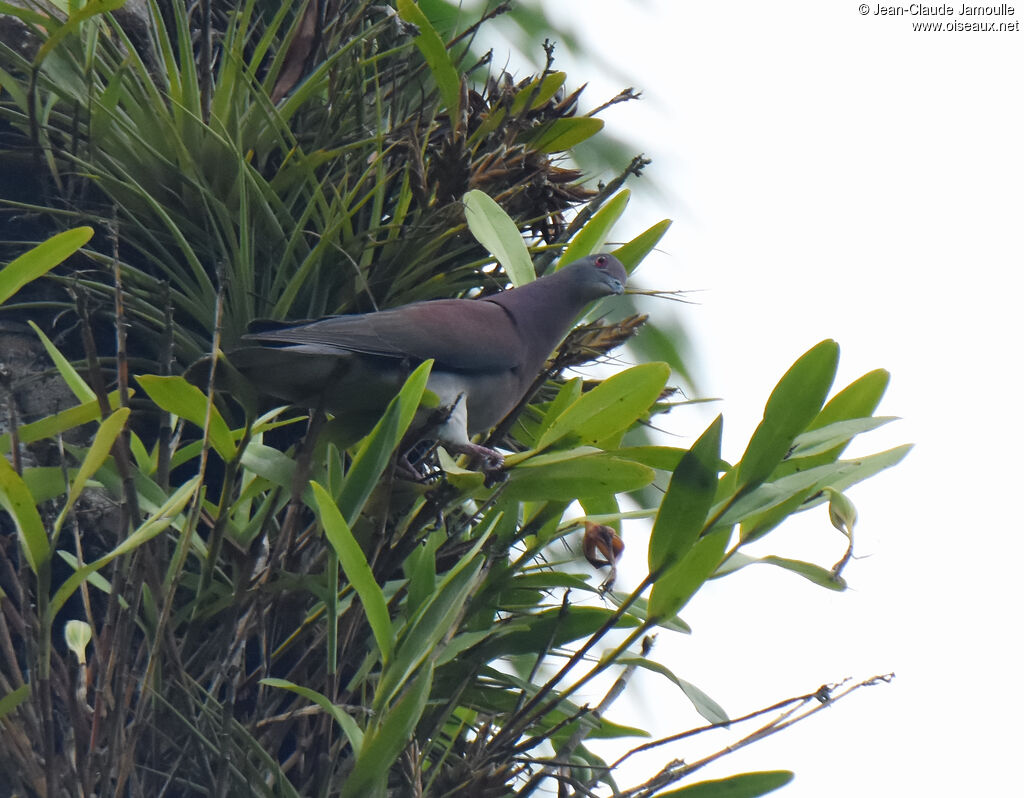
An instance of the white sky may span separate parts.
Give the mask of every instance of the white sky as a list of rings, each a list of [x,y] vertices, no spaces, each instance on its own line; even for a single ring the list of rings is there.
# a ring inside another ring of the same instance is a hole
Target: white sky
[[[905,463],[849,491],[859,511],[857,560],[845,571],[852,590],[835,595],[781,570],[760,565],[707,587],[682,613],[695,630],[687,639],[663,632],[653,653],[736,715],[839,679],[896,671],[894,684],[861,691],[803,724],[703,771],[702,779],[755,769],[793,768],[798,777],[781,796],[1006,795],[1020,783],[1014,768],[1021,742],[1020,643],[1021,486],[1020,307],[1024,220],[1024,33],[913,32],[913,21],[969,21],[954,2],[954,17],[862,16],[854,0],[705,2],[562,0],[544,5],[588,42],[590,55],[627,77],[591,81],[583,107],[595,106],[628,84],[644,91],[645,100],[604,113],[611,127],[655,160],[646,179],[633,182],[634,198],[616,238],[627,238],[665,216],[676,220],[661,252],[644,265],[641,278],[651,287],[701,289],[698,306],[679,306],[697,338],[705,387],[721,404],[677,415],[674,428],[687,446],[719,410],[725,414],[725,457],[738,459],[777,379],[800,354],[825,337],[837,338],[842,348],[838,388],[877,366],[892,371],[892,384],[879,412],[905,419],[866,436],[855,454],[915,442]],[[842,554],[843,542],[822,508],[770,537],[765,551],[832,565]],[[667,733],[698,724],[672,689],[652,680],[659,690],[636,704],[637,722]],[[620,588],[640,579],[645,563],[645,544],[629,546]],[[592,67],[575,67],[563,49],[555,64],[577,81],[594,76]],[[1011,17],[982,17],[982,21],[1023,21],[1024,6]],[[682,745],[658,756],[694,758]],[[647,183],[671,190],[667,197],[645,190]],[[620,704],[614,719],[631,721]]]

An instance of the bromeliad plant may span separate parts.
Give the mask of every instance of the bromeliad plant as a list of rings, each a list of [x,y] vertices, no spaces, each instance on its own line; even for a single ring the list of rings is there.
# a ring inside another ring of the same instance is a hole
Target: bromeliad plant
[[[430,363],[415,369],[367,436],[351,442],[337,428],[235,395],[243,409],[177,376],[182,366],[235,340],[254,316],[296,318],[480,291],[533,279],[535,265],[572,260],[603,247],[630,197],[619,179],[595,192],[560,158],[601,127],[597,118],[577,115],[578,93],[563,96],[564,74],[550,70],[515,84],[503,76],[474,91],[470,49],[441,4],[306,3],[151,3],[141,33],[97,0],[60,18],[0,4],[41,35],[34,55],[4,46],[2,112],[37,162],[50,202],[104,226],[98,244],[87,227],[69,230],[16,258],[0,272],[0,301],[9,312],[39,312],[40,304],[20,300],[51,273],[79,297],[79,362],[37,326],[38,341],[76,399],[43,419],[11,419],[0,441],[0,488],[5,536],[0,547],[0,780],[25,795],[505,796],[533,794],[557,781],[563,794],[654,795],[700,767],[671,764],[634,787],[623,787],[588,742],[646,734],[612,722],[611,704],[636,667],[669,678],[712,726],[729,720],[722,707],[649,653],[648,636],[657,628],[688,632],[679,614],[704,583],[758,561],[786,568],[830,589],[843,590],[842,570],[747,552],[789,516],[828,502],[832,524],[853,535],[845,488],[900,461],[907,447],[853,460],[839,459],[852,438],[889,420],[872,416],[889,378],[873,371],[829,398],[839,347],[826,340],[802,356],[779,382],[743,456],[734,464],[722,460],[720,417],[687,449],[645,444],[635,436],[666,404],[669,365],[643,362],[595,384],[564,372],[622,342],[640,321],[588,327],[555,354],[536,395],[492,441],[509,449],[507,481],[494,485],[441,455],[433,483],[399,480],[394,464],[424,394]],[[593,583],[576,552],[582,533],[590,561],[610,563],[642,545],[621,530],[625,518],[651,518],[647,577],[626,594]],[[700,786],[706,795],[760,795],[787,782],[789,774],[773,771]],[[631,272],[653,248],[667,226],[664,221],[614,251]],[[616,682],[596,707],[584,703],[585,692],[611,674]],[[113,347],[91,340],[106,318],[113,321]],[[61,265],[74,253],[101,268],[91,273]]]

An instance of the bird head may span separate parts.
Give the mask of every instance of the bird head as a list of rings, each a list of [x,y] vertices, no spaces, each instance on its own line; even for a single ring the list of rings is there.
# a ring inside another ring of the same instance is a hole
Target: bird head
[[[564,279],[571,280],[577,287],[582,297],[588,301],[610,295],[624,294],[627,274],[623,265],[615,256],[608,254],[594,254],[576,261],[558,272]]]

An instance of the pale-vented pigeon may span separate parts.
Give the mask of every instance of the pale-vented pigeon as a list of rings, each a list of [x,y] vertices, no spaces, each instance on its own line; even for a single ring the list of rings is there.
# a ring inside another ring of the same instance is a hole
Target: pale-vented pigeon
[[[595,299],[624,292],[626,270],[614,256],[603,254],[586,257],[534,282],[480,299],[444,299],[425,301],[367,314],[333,316],[311,322],[251,332],[244,338],[261,344],[236,350],[229,358],[263,393],[309,407],[321,407],[337,415],[378,415],[415,365],[430,358],[435,361],[426,387],[437,395],[442,407],[451,410],[438,429],[426,431],[425,437],[435,437],[450,451],[482,457],[489,468],[501,466],[501,454],[470,441],[470,436],[490,429],[516,406],[579,314]]]

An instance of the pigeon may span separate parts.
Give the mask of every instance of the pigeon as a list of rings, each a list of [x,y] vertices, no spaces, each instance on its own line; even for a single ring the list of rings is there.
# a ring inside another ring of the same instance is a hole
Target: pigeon
[[[434,361],[426,387],[438,397],[441,413],[434,411],[435,429],[426,430],[423,436],[438,440],[449,452],[483,459],[485,470],[500,469],[504,458],[498,451],[472,442],[471,437],[494,427],[521,401],[551,354],[584,309],[594,300],[625,292],[626,270],[612,254],[591,255],[525,285],[477,299],[436,299],[365,314],[339,315],[297,324],[254,327],[243,339],[257,344],[234,350],[228,360],[265,394],[307,407],[324,409],[339,417],[374,418],[401,386],[413,367],[426,360]]]

